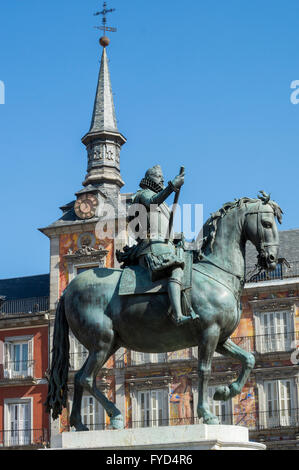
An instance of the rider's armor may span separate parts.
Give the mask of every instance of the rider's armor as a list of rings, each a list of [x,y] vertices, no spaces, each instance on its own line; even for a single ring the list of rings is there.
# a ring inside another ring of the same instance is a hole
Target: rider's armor
[[[169,223],[171,214],[170,210],[165,201],[172,193],[179,191],[171,181],[165,189],[162,185],[156,183],[150,176],[152,171],[159,167],[155,167],[147,172],[145,177],[140,184],[141,189],[136,193],[133,199],[133,204],[139,204],[145,207],[147,211],[147,216],[146,221],[142,216],[138,220],[138,234],[139,232],[138,244],[131,248],[126,248],[124,253],[118,253],[118,259],[126,265],[138,264],[146,268],[150,271],[152,280],[154,281],[168,277],[168,290],[175,322],[180,324],[191,318],[182,315],[181,300],[181,294],[184,264],[184,253],[182,248],[176,246],[169,234]]]
[[[138,258],[143,257],[142,264],[145,264],[151,272],[152,280],[154,281],[160,278],[170,277],[169,276],[174,268],[184,268],[184,262],[181,250],[177,250],[173,242],[168,233],[169,229],[170,211],[168,206],[164,201],[175,189],[171,182],[167,187],[159,190],[159,188],[152,184],[150,178],[144,178],[140,185],[142,189],[137,192],[133,201],[134,204],[142,204],[147,210],[147,219],[144,227],[142,227],[143,219],[140,217],[139,228],[139,236],[141,240],[139,243]]]

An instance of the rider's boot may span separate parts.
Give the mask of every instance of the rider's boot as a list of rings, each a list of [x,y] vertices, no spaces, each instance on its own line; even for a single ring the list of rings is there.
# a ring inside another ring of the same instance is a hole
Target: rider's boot
[[[182,314],[181,299],[182,283],[178,280],[174,278],[170,278],[168,285],[168,291],[172,309],[173,314],[172,318],[176,325],[181,325],[194,319],[199,318],[198,317],[191,308],[190,316],[186,316]]]

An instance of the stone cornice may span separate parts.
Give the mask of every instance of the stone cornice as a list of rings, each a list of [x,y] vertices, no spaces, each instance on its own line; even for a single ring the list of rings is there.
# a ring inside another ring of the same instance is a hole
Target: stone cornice
[[[99,217],[95,217],[92,221],[90,220],[86,221],[82,220],[78,220],[74,221],[64,222],[60,225],[56,225],[50,226],[43,228],[37,229],[42,233],[51,238],[63,234],[78,233],[78,232],[82,233],[90,231],[94,231],[96,225],[100,219]]]
[[[116,141],[121,145],[125,144],[128,140],[119,132],[108,131],[102,130],[103,131],[93,132],[89,132],[83,136],[82,140],[81,138],[82,143],[86,146],[91,142],[99,140],[100,141]]]
[[[255,369],[251,372],[255,374],[257,379],[261,380],[270,379],[274,379],[288,377],[286,378],[293,377],[297,377],[299,372],[299,366],[292,365],[288,366],[283,365],[281,366],[271,367],[267,368],[263,367]]]
[[[169,375],[165,375],[163,376],[155,376],[135,377],[127,378],[126,381],[130,386],[136,389],[137,388],[143,388],[146,386],[147,388],[156,387],[164,387],[173,382],[173,377]]]
[[[288,278],[281,280],[275,280],[271,281],[271,280],[252,283],[246,283],[244,287],[243,295],[254,295],[254,293],[275,293],[283,291],[291,290],[298,291],[299,289],[299,277],[295,278]]]
[[[248,302],[254,310],[263,311],[280,310],[285,309],[289,309],[295,305],[299,301],[299,297],[295,296],[286,297],[280,298],[277,297],[265,299],[258,299],[258,297],[252,297],[248,299]]]

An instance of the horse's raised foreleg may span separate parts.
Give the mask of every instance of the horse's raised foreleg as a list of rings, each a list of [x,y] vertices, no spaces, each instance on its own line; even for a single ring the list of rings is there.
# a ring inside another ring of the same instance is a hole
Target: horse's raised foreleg
[[[103,351],[90,353],[88,359],[81,375],[79,379],[81,386],[99,401],[99,402],[104,408],[110,418],[110,423],[113,429],[122,429],[124,426],[123,418],[120,411],[118,410],[113,402],[109,401],[107,397],[98,389],[96,385],[96,381],[97,375],[99,371],[104,365],[112,354],[114,354],[117,349],[116,347],[114,350],[107,355],[107,353]]]
[[[217,345],[216,351],[221,354],[227,356],[237,359],[242,362],[242,369],[238,379],[229,386],[218,386],[214,395],[214,400],[227,400],[241,393],[242,390],[249,376],[251,371],[254,367],[255,363],[255,359],[252,353],[247,352],[234,343],[232,340],[228,339],[221,345]]]
[[[198,374],[199,378],[198,395],[198,405],[197,407],[198,417],[203,419],[203,424],[219,424],[219,419],[209,410],[208,395],[208,385],[211,373],[212,358],[219,340],[219,328],[216,324],[204,330],[202,337],[201,335],[198,351],[199,360],[198,363]]]

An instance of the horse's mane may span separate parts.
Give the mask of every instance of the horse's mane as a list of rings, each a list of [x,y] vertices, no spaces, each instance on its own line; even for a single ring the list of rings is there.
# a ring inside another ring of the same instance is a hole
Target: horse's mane
[[[246,197],[241,198],[237,199],[233,202],[228,202],[223,205],[219,210],[211,214],[211,216],[203,226],[203,242],[200,251],[203,253],[209,248],[212,252],[217,232],[218,224],[219,220],[223,218],[228,212],[235,208],[242,208],[245,204],[250,203],[256,203],[262,201],[266,205],[270,205],[273,210],[275,216],[281,225],[282,219],[283,211],[276,202],[270,199],[270,195],[267,195],[264,191],[260,191],[261,195],[258,195],[257,199]]]

